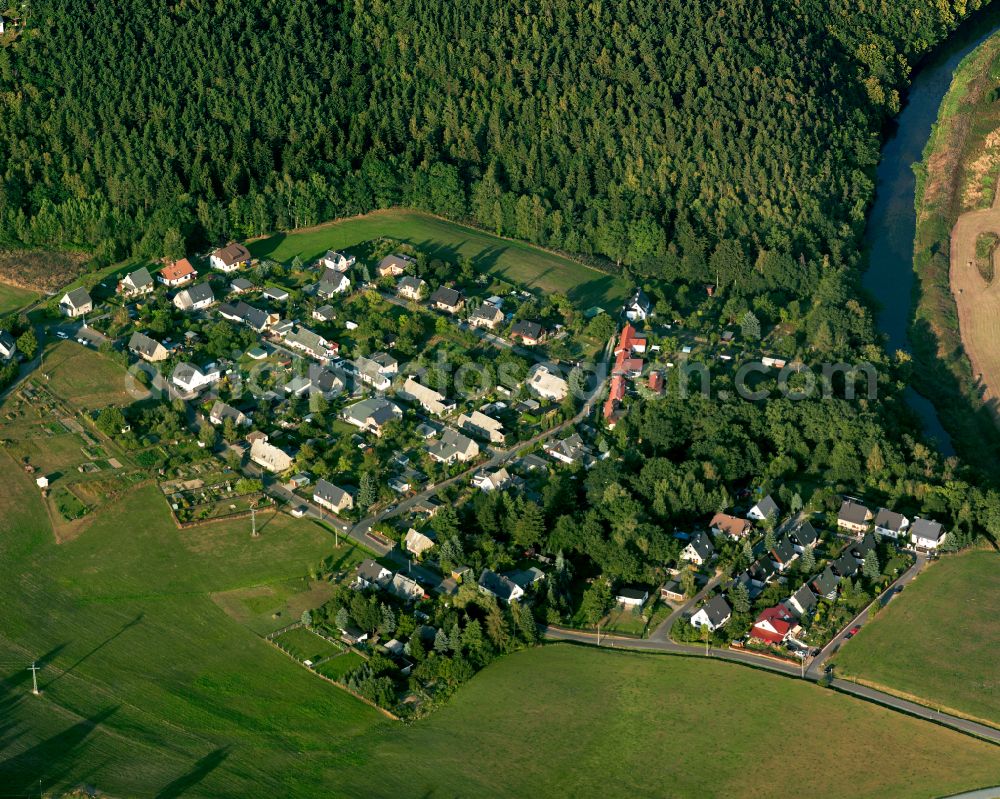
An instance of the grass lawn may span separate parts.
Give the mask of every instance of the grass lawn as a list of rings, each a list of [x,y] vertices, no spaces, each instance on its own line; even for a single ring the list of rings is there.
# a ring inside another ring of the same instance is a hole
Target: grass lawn
[[[134,399],[128,392],[127,372],[120,365],[94,350],[69,341],[60,341],[45,354],[43,371],[51,376],[45,386],[58,396],[79,408],[89,410],[98,409],[110,404],[125,405]]]
[[[385,728],[369,735],[344,786],[349,795],[397,797],[458,796],[567,796],[772,797],[788,793],[788,784],[774,776],[788,761],[789,730],[810,720],[822,720],[822,734],[795,736],[795,792],[830,797],[932,797],[996,783],[1000,767],[1000,749],[959,734],[804,682],[713,661],[607,651],[564,645],[552,645],[512,655],[490,666],[429,719],[403,728]]]
[[[339,682],[344,675],[364,662],[364,658],[354,652],[349,651],[324,662],[318,665],[315,670],[319,673],[327,677]]]
[[[549,293],[563,293],[583,309],[598,305],[611,310],[625,299],[629,288],[624,280],[598,271],[580,263],[524,243],[499,238],[484,232],[414,211],[399,209],[392,209],[338,221],[295,233],[281,233],[250,243],[248,248],[256,256],[289,263],[297,254],[307,262],[316,259],[327,250],[348,248],[378,237],[388,237],[413,245],[434,258],[456,262],[461,254],[471,258],[477,270],[502,278],[510,282]]]
[[[1000,639],[1000,555],[987,551],[975,551],[946,557],[929,567],[836,655],[838,671],[844,676],[853,676],[936,707],[942,706],[1000,727],[1000,671],[997,666],[997,643]]]
[[[309,660],[314,663],[323,658],[330,658],[342,653],[344,648],[334,644],[314,633],[301,627],[286,632],[274,639],[276,643],[299,661]]]
[[[26,305],[34,300],[39,293],[0,282],[0,315],[16,310]]]

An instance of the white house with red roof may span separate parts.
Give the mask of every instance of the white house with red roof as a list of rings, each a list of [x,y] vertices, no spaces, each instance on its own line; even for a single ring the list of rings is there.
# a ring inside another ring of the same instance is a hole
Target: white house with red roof
[[[779,604],[760,612],[750,632],[751,637],[772,644],[779,645],[794,633],[797,624],[793,616],[784,605]]]

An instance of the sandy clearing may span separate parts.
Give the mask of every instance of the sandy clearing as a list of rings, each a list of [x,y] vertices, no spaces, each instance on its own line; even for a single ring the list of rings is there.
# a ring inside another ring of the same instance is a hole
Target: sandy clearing
[[[980,234],[991,232],[1000,234],[1000,193],[998,191],[990,208],[968,211],[959,217],[952,231],[950,246],[950,284],[957,308],[962,341],[976,380],[984,389],[983,399],[995,409],[997,399],[1000,395],[1000,279],[996,278],[988,285],[975,265],[976,242]],[[1000,276],[999,247],[994,253],[994,274]]]

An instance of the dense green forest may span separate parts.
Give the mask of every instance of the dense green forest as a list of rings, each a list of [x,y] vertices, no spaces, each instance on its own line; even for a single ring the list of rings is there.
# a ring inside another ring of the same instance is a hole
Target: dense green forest
[[[191,248],[398,204],[421,208],[555,248],[624,263],[647,276],[722,281],[744,277],[811,295],[825,265],[852,267],[873,185],[881,124],[899,105],[898,91],[912,62],[981,0],[762,3],[749,0],[638,0],[518,4],[495,0],[353,0],[124,0],[115,4],[32,0],[25,31],[0,49],[0,245],[84,247],[106,263],[130,254],[173,255],[181,236]]]

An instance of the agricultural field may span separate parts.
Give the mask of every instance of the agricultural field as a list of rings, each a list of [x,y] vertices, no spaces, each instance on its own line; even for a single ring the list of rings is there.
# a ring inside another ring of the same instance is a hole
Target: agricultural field
[[[122,366],[93,350],[69,341],[62,341],[51,348],[45,355],[43,371],[50,375],[47,388],[79,409],[88,410],[98,409],[111,404],[124,405],[134,401],[128,390],[127,374]]]
[[[997,667],[996,643],[1000,638],[1000,555],[989,551],[975,551],[947,557],[932,565],[836,655],[838,673],[938,708],[1000,726],[1000,672]]]
[[[802,682],[718,662],[605,651],[560,644],[518,653],[492,664],[429,719],[401,729],[384,728],[367,735],[355,769],[345,775],[346,794],[374,796],[579,796],[762,797],[775,795],[774,773],[788,758],[788,731],[804,719],[822,719],[822,734],[797,737],[794,759],[809,766],[795,771],[796,792],[839,797],[932,797],[995,783],[1000,769],[1000,752],[992,745]],[[368,778],[372,773],[381,775],[374,789]]]
[[[304,261],[315,260],[327,250],[349,248],[378,237],[390,237],[414,246],[431,257],[454,262],[461,256],[469,257],[477,270],[528,288],[535,288],[547,293],[563,293],[580,307],[603,306],[610,309],[626,298],[629,288],[625,281],[572,260],[521,242],[498,238],[487,233],[415,211],[392,209],[343,220],[289,234],[281,233],[250,243],[249,248],[255,256],[286,262],[299,255]]]
[[[8,284],[0,282],[0,315],[16,310],[28,304],[38,296],[37,292],[32,291]]]

